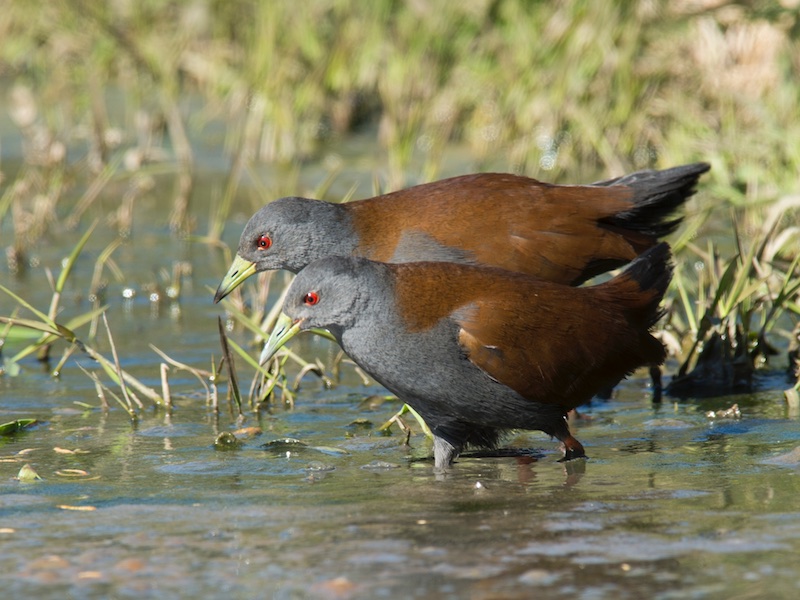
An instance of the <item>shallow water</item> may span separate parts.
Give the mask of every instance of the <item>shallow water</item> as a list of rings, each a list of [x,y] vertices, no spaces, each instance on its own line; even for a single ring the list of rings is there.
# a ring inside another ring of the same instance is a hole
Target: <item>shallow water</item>
[[[63,598],[68,597],[479,598],[726,598],[797,597],[800,587],[795,560],[800,550],[800,432],[797,415],[787,413],[778,376],[756,395],[652,405],[644,372],[619,387],[612,401],[595,401],[573,426],[591,459],[562,464],[556,443],[535,432],[507,439],[508,446],[534,449],[532,457],[463,457],[447,475],[433,473],[429,444],[417,433],[406,447],[399,432],[386,438],[374,432],[400,405],[363,401],[383,390],[363,384],[348,370],[339,386],[327,391],[312,375],[306,378],[294,408],[279,407],[246,420],[264,431],[237,450],[215,450],[215,435],[238,427],[227,409],[215,416],[196,382],[185,373],[171,372],[170,381],[177,398],[172,415],[149,408],[134,425],[115,404],[108,413],[76,404],[99,405],[92,382],[71,362],[57,380],[31,357],[19,375],[0,377],[0,422],[36,417],[40,425],[0,441],[0,581],[5,597]],[[158,358],[148,346],[154,344],[176,359],[204,369],[220,354],[215,319],[224,311],[211,303],[213,290],[228,267],[218,250],[177,240],[168,230],[157,194],[137,203],[133,238],[114,255],[124,276],[108,284],[109,319],[123,366],[152,386],[159,387]],[[2,282],[43,310],[51,297],[42,266],[56,270],[82,232],[56,231],[30,253],[37,266],[18,279],[2,265]],[[95,258],[115,234],[100,228],[87,246],[62,302],[64,319],[89,309],[86,293]],[[178,303],[150,301],[148,293],[177,259],[193,264]],[[298,349],[328,359],[333,355],[329,341],[300,339]],[[705,412],[727,408],[736,401],[743,411],[739,419],[711,419]],[[43,479],[25,484],[14,479],[23,464],[30,464]],[[226,230],[226,243],[236,245],[243,213]],[[1,296],[0,314],[9,315],[14,303]],[[300,439],[303,444],[262,444],[286,438]],[[122,299],[126,287],[137,291],[133,300]],[[77,358],[86,368],[95,368],[87,358]],[[4,357],[19,348],[5,346]]]
[[[3,381],[3,395],[45,423],[1,443],[0,504],[2,585],[9,597],[180,596],[376,598],[380,597],[525,598],[535,593],[572,598],[704,598],[793,597],[799,592],[795,558],[800,550],[800,510],[797,448],[800,444],[796,420],[786,418],[773,394],[765,394],[738,420],[711,421],[695,406],[666,404],[654,409],[638,379],[621,388],[616,399],[587,408],[576,428],[591,457],[588,461],[560,464],[556,444],[533,432],[509,440],[513,446],[538,449],[538,458],[462,458],[448,475],[434,475],[423,437],[413,436],[411,450],[402,444],[402,436],[380,437],[351,424],[358,417],[378,424],[398,406],[388,403],[374,410],[358,401],[373,390],[346,385],[327,392],[307,384],[294,409],[261,415],[262,434],[235,451],[217,451],[212,443],[218,430],[233,427],[227,415],[214,420],[201,400],[181,399],[171,417],[150,412],[134,428],[122,412],[76,411],[69,399],[91,400],[91,389],[60,389],[74,382],[61,382],[49,398],[39,398],[46,381],[23,377]],[[33,466],[43,480],[25,484],[12,479],[24,462]],[[284,446],[266,451],[260,444],[289,436],[303,440],[307,447]],[[71,468],[84,470],[86,477],[69,476]],[[20,413],[3,407],[4,420]],[[86,452],[66,455],[55,448]]]

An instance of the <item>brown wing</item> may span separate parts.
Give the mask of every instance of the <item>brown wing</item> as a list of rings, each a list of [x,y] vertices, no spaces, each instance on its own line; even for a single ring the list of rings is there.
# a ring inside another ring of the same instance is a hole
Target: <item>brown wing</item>
[[[624,264],[656,242],[655,238],[633,231],[610,227],[602,221],[631,208],[631,190],[624,187],[560,186],[542,186],[536,190],[535,209],[524,202],[525,189],[514,189],[513,202],[508,202],[492,227],[501,228],[505,222],[514,251],[508,258],[511,262],[503,268],[527,273],[553,282],[575,284],[593,275]],[[480,256],[503,256],[501,247],[489,245]]]
[[[474,303],[457,321],[460,326],[459,340],[469,359],[496,380],[510,387],[525,397],[542,403],[566,404],[572,396],[577,384],[590,375],[592,381],[598,380],[595,389],[600,389],[598,362],[603,360],[605,330],[607,326],[613,326],[612,319],[603,317],[593,323],[583,317],[590,305],[582,299],[550,294],[540,290],[538,295],[528,298],[516,294],[501,299],[484,297]],[[576,406],[589,398],[580,397],[573,400]],[[554,301],[558,311],[553,311]]]
[[[458,177],[413,187],[372,199],[351,203],[350,208],[364,255],[374,260],[400,262],[419,260],[439,260],[438,256],[446,256],[444,260],[491,265],[561,283],[572,284],[584,280],[595,264],[605,264],[598,272],[623,264],[654,243],[654,238],[632,231],[619,231],[600,222],[632,207],[632,190],[623,186],[554,186],[524,177],[502,174],[477,174]],[[442,249],[458,249],[450,255]]]
[[[573,408],[588,400],[600,390],[614,384],[638,367],[662,362],[664,349],[648,332],[654,310],[644,304],[657,305],[660,295],[653,291],[640,291],[636,283],[621,276],[611,283],[585,288],[569,288],[544,282],[530,283],[521,281],[515,289],[492,290],[490,286],[466,308],[455,312],[454,320],[460,325],[459,341],[469,359],[493,378],[532,400]],[[629,290],[622,289],[628,283]]]

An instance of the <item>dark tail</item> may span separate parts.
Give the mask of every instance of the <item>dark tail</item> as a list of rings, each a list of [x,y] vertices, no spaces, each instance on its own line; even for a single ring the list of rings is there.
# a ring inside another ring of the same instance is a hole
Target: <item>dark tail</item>
[[[671,251],[667,243],[661,242],[638,256],[625,271],[606,283],[610,295],[627,307],[629,316],[637,325],[649,329],[664,315],[660,305],[672,276]]]
[[[695,187],[700,176],[711,168],[708,163],[694,163],[663,170],[646,170],[633,173],[614,179],[598,182],[592,185],[603,186],[625,186],[632,189],[634,205],[631,209],[604,220],[608,225],[639,232],[645,235],[660,238],[674,231],[682,221],[682,217],[675,217],[674,212],[697,191]]]
[[[661,303],[672,276],[671,251],[667,243],[661,242],[636,257],[625,271],[605,283],[585,289],[595,289],[601,296],[598,306],[610,307],[618,320],[614,338],[607,344],[616,350],[605,355],[604,371],[607,376],[600,387],[592,390],[594,394],[600,389],[607,393],[623,377],[632,373],[635,368],[647,365],[654,367],[663,363],[667,355],[666,348],[650,331],[664,314]]]

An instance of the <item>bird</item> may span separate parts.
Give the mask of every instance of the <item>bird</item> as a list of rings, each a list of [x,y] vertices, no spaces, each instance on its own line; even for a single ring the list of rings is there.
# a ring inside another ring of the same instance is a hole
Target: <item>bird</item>
[[[711,167],[701,162],[660,170],[645,170],[590,185],[556,185],[513,174],[482,173],[459,176],[421,185],[367,199],[338,204],[299,197],[283,197],[264,206],[252,216],[242,232],[236,256],[215,293],[215,304],[257,271],[284,269],[296,273],[313,261],[328,255],[357,256],[390,263],[429,261],[488,265],[531,275],[553,282],[576,286],[600,274],[624,265],[676,229],[682,220],[673,213],[693,194],[699,177]]]
[[[643,252],[622,272],[600,284],[574,287],[492,267],[441,262],[383,263],[360,257],[331,256],[316,260],[300,271],[288,289],[280,317],[259,359],[264,365],[294,334],[313,328],[326,328],[351,358],[372,377],[420,414],[433,432],[434,469],[446,470],[466,447],[496,449],[503,433],[511,429],[539,430],[563,442],[566,461],[586,456],[582,444],[570,434],[565,414],[591,399],[597,391],[615,383],[641,366],[662,364],[667,354],[662,343],[650,332],[663,313],[660,304],[672,274],[670,247],[663,242]]]

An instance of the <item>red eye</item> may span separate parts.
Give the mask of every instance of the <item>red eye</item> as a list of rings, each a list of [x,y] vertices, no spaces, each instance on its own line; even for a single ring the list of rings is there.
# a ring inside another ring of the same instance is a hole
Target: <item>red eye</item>
[[[257,241],[257,247],[262,250],[265,250],[271,247],[272,243],[271,239],[268,235],[264,234],[259,237]]]
[[[304,305],[312,306],[317,304],[319,300],[319,297],[317,293],[312,291],[307,293],[303,298]]]

